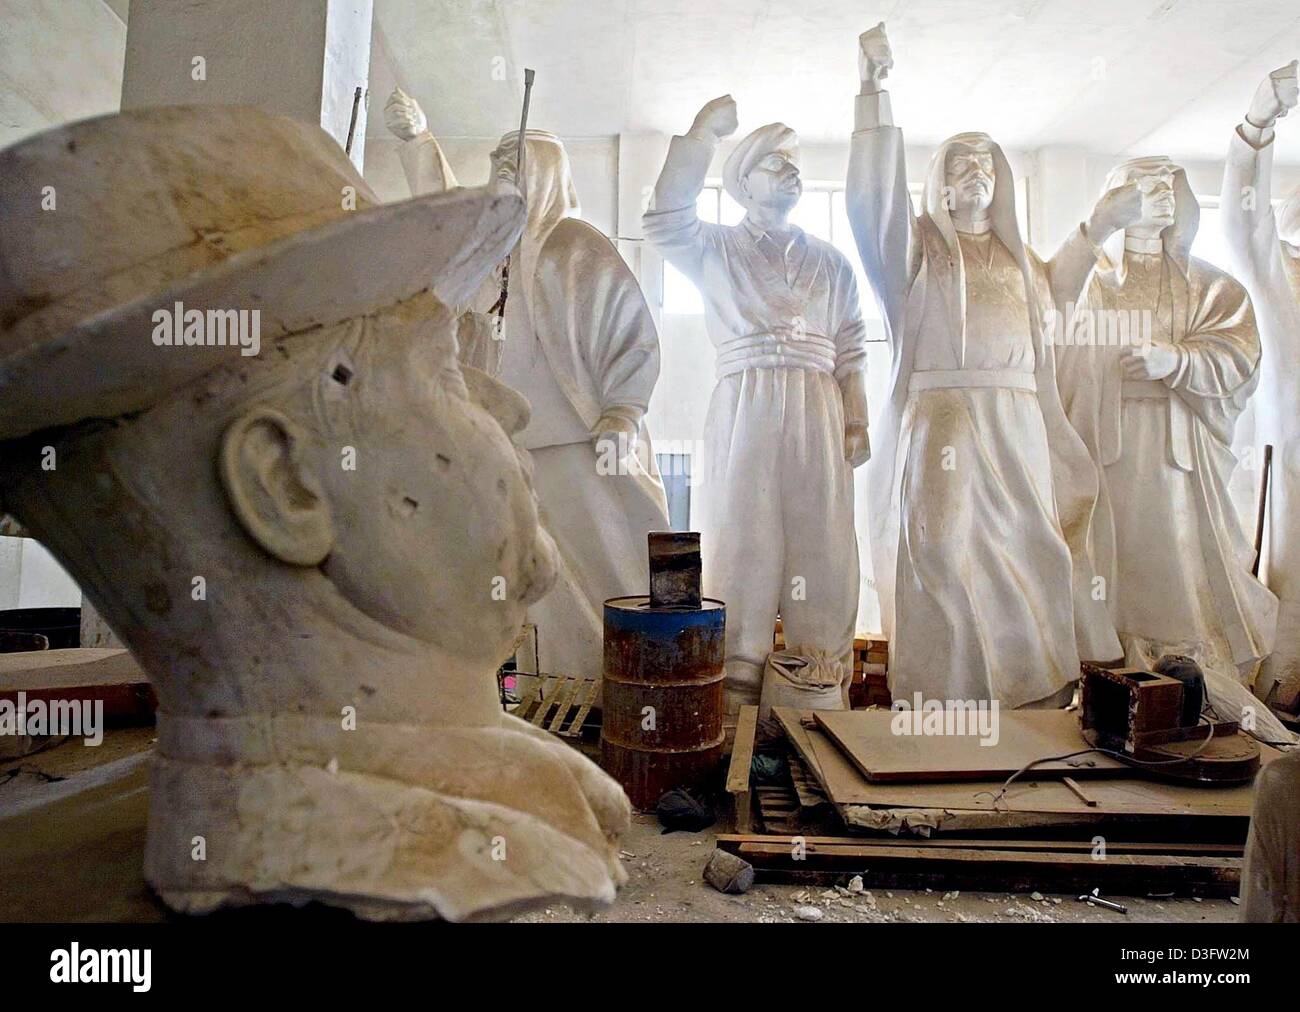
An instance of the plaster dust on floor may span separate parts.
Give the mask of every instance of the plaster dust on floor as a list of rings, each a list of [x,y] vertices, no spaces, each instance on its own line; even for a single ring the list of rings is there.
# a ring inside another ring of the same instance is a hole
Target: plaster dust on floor
[[[153,728],[110,731],[101,749],[87,749],[73,742],[0,766],[0,864],[15,873],[0,877],[0,921],[63,920],[156,921],[168,915],[149,895],[141,874],[147,790],[147,765]],[[637,813],[622,841],[620,857],[629,877],[613,906],[592,914],[557,903],[515,918],[524,923],[572,922],[625,923],[651,922],[784,923],[992,922],[1013,923],[1084,922],[1156,922],[1223,923],[1238,920],[1239,908],[1227,899],[1113,897],[1128,906],[1127,916],[1081,903],[1073,895],[1016,893],[868,888],[861,893],[849,893],[847,875],[829,884],[783,884],[758,882],[744,895],[721,894],[705,882],[701,873],[713,849],[716,833],[728,831],[722,822],[705,831],[663,833],[655,816]],[[68,873],[52,879],[45,873],[53,860]],[[31,832],[10,832],[21,820]],[[33,891],[30,883],[38,877],[45,885]],[[38,806],[46,813],[34,823]]]
[[[612,908],[593,914],[578,913],[565,906],[555,905],[517,918],[526,922],[668,922],[783,923],[809,921],[853,923],[926,922],[1076,923],[1133,922],[1224,923],[1238,921],[1239,907],[1228,899],[1113,897],[1128,907],[1128,914],[1120,914],[1078,902],[1077,895],[1043,893],[1038,901],[1029,893],[889,889],[868,889],[860,894],[847,894],[848,875],[835,885],[799,885],[757,882],[745,895],[722,894],[703,881],[702,871],[713,848],[714,833],[728,831],[721,824],[701,833],[676,832],[664,834],[655,816],[637,813],[622,841],[622,861],[630,877]],[[820,916],[809,914],[809,907],[820,911]]]

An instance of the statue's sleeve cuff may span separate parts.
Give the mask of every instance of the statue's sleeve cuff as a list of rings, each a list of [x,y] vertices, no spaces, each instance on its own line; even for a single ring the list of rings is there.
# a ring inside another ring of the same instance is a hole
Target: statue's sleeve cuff
[[[890,97],[887,91],[882,90],[873,93],[860,94],[856,97],[855,112],[855,132],[869,131],[880,127],[893,125]]]

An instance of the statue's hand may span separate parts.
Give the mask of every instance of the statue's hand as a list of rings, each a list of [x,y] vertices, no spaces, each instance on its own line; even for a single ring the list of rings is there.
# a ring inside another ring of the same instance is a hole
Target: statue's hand
[[[1099,245],[1114,232],[1126,229],[1140,221],[1142,216],[1142,193],[1137,183],[1133,181],[1107,191],[1098,201],[1086,226],[1088,238]]]
[[[1180,356],[1175,346],[1169,343],[1152,341],[1136,347],[1122,355],[1120,359],[1121,368],[1126,379],[1141,380],[1160,380],[1172,374],[1178,366]]]
[[[881,88],[881,83],[888,74],[893,65],[892,51],[887,35],[884,23],[880,22],[875,27],[859,36],[859,73],[863,94],[878,92]]]
[[[867,426],[861,423],[850,423],[846,426],[845,439],[845,458],[850,464],[851,468],[855,468],[868,461],[871,455],[869,432]]]
[[[417,101],[400,89],[396,87],[384,107],[384,117],[386,128],[401,140],[409,141],[428,130],[427,119]]]
[[[1258,87],[1247,115],[1248,122],[1259,128],[1269,128],[1296,106],[1299,90],[1297,80],[1297,61],[1293,61],[1287,65],[1272,72]]]
[[[705,104],[697,114],[689,132],[693,136],[705,139],[719,140],[734,133],[738,129],[737,108],[734,99],[729,95],[723,95]]]
[[[624,461],[635,454],[639,438],[639,424],[626,414],[618,411],[611,411],[602,415],[594,429],[593,443],[598,456],[620,462]]]

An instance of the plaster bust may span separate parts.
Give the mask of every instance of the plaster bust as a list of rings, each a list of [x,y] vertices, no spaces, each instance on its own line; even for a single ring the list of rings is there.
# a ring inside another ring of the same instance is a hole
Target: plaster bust
[[[458,365],[450,309],[513,245],[523,224],[523,203],[512,190],[463,190],[381,207],[324,131],[246,109],[150,110],[76,124],[0,153],[0,211],[33,250],[0,298],[0,401],[23,406],[0,413],[2,503],[54,552],[150,674],[160,701],[145,870],[148,882],[171,908],[195,914],[231,904],[322,901],[376,919],[501,917],[542,902],[608,903],[624,878],[615,843],[630,815],[622,789],[578,752],[500,710],[494,674],[531,604],[554,580],[554,545],[539,527],[527,460],[509,438],[529,417],[524,399],[483,374]],[[179,300],[195,305],[255,304],[263,313],[262,350],[154,347],[137,323],[141,310]],[[29,218],[27,192],[50,179],[87,234],[97,236],[123,203],[135,217],[117,241],[122,271],[108,283],[81,264],[45,271],[66,255],[68,235]],[[143,254],[199,226],[220,251],[203,270],[167,278]],[[70,375],[37,406],[29,392],[53,346],[99,369]],[[348,272],[329,290],[340,258],[385,248],[390,271]],[[102,303],[89,321],[51,290],[64,283]],[[138,150],[150,172],[106,169],[108,150]],[[298,227],[270,242],[260,215],[273,209]],[[63,304],[65,321],[53,332],[28,307]],[[337,193],[355,187],[357,210],[340,209]]]

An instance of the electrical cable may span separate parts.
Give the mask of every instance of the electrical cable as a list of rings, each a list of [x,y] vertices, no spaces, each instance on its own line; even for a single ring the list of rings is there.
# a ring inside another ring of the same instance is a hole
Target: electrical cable
[[[1141,760],[1116,751],[1097,746],[1087,748],[1059,756],[1035,759],[1018,770],[1007,779],[997,793],[986,791],[977,792],[976,797],[986,794],[992,796],[994,808],[1001,802],[1012,783],[1032,768],[1043,763],[1064,761],[1079,756],[1095,752],[1109,756],[1123,762],[1141,767],[1157,767],[1190,762],[1202,754],[1214,736],[1214,723],[1206,722],[1209,732],[1196,751],[1187,756],[1168,760]]]

